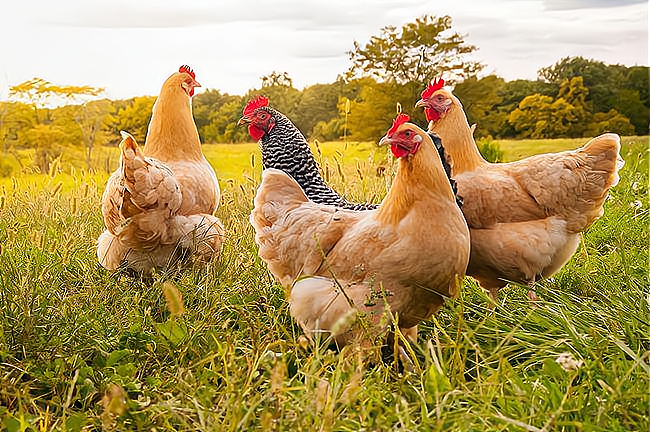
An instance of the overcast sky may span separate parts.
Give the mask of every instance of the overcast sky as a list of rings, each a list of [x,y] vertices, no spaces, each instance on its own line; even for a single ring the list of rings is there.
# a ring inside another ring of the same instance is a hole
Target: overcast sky
[[[538,70],[568,56],[581,56],[611,64],[648,65],[648,2],[644,0],[450,0],[445,2],[432,0],[317,0],[227,0],[211,1],[189,0],[74,1],[54,0],[0,0],[0,99],[6,100],[8,87],[38,76],[58,85],[87,85],[106,88],[104,96],[114,99],[157,94],[163,81],[182,64],[190,64],[203,87],[240,95],[261,85],[261,77],[273,71],[287,72],[298,89],[316,83],[331,83],[350,66],[348,54],[355,40],[363,44],[387,25],[401,26],[425,14],[452,16],[452,30],[465,35],[465,42],[477,46],[474,58],[487,65],[483,73],[494,73],[507,80],[536,78]]]

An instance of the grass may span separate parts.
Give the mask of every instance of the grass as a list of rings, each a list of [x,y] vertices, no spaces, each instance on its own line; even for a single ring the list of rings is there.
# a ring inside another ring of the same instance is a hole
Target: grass
[[[543,302],[538,309],[529,305],[524,287],[510,286],[501,292],[495,310],[474,282],[467,278],[459,299],[447,302],[438,315],[423,323],[412,374],[374,360],[380,347],[349,347],[340,352],[305,345],[289,315],[282,288],[273,279],[258,256],[248,218],[260,173],[257,145],[207,145],[204,150],[220,176],[223,198],[218,214],[229,232],[222,259],[205,267],[161,272],[150,283],[100,269],[95,259],[95,241],[103,227],[99,205],[107,172],[89,173],[66,166],[49,174],[31,174],[0,180],[0,431],[90,430],[265,430],[380,431],[389,430],[536,431],[648,431],[650,403],[650,302],[648,278],[648,139],[626,138],[622,154],[627,161],[619,182],[606,203],[605,215],[589,229],[573,259],[553,278],[539,283],[536,289]],[[381,199],[391,181],[392,164],[383,148],[322,144],[320,160],[331,184],[355,198]],[[543,148],[561,149],[557,142],[528,143],[499,143],[507,158]],[[566,352],[578,363],[565,369],[555,360]],[[177,301],[182,296],[182,310],[166,300],[164,291]],[[382,177],[377,175],[377,166],[386,167]]]

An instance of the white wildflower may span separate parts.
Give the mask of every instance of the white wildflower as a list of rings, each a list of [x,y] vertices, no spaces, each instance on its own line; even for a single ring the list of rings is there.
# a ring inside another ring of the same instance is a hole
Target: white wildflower
[[[562,353],[556,358],[556,362],[566,371],[571,371],[576,370],[583,365],[583,361],[574,359],[573,355],[570,353]]]
[[[631,186],[634,191],[638,190],[639,186],[639,183],[635,181],[636,182],[633,182],[632,186]]]
[[[635,208],[633,209],[637,210],[641,209],[643,205],[641,201],[639,200],[637,200],[631,203],[630,202],[630,207]]]

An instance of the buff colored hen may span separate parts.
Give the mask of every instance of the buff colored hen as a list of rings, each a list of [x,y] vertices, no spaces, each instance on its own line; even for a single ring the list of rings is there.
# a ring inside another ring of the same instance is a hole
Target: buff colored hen
[[[198,132],[192,115],[191,100],[195,87],[199,86],[194,73],[188,66],[181,66],[178,72],[173,74],[165,81],[154,107],[144,149],[140,151],[133,137],[124,132],[121,144],[121,166],[109,178],[103,197],[102,208],[106,229],[99,237],[97,253],[100,264],[111,271],[122,265],[145,275],[157,268],[163,268],[177,258],[192,255],[202,261],[208,261],[218,256],[223,242],[224,230],[220,221],[213,215],[219,204],[220,192],[215,172],[202,153]]]
[[[347,210],[310,201],[294,179],[279,169],[265,169],[250,219],[255,231],[260,257],[266,262],[270,271],[287,290],[291,314],[309,337],[319,332],[332,334],[337,343],[344,345],[360,334],[345,318],[358,311],[367,314],[377,331],[381,331],[380,318],[387,309],[398,316],[398,326],[412,339],[416,338],[417,324],[438,310],[446,298],[455,296],[466,268],[469,256],[469,233],[433,142],[427,133],[407,121],[409,117],[401,114],[382,141],[389,144],[394,155],[399,158],[398,172],[390,191],[377,209],[362,211]]]
[[[578,150],[538,155],[508,163],[488,163],[479,152],[460,101],[450,92],[443,88],[444,81],[440,80],[429,85],[416,105],[424,108],[429,123],[429,131],[439,135],[452,163],[452,175],[458,184],[458,193],[463,199],[463,212],[470,229],[471,239],[471,255],[467,272],[495,297],[499,289],[511,281],[532,285],[537,280],[554,274],[569,260],[579,244],[581,233],[603,214],[603,205],[610,188],[618,183],[618,170],[624,165],[620,155],[620,136],[610,133],[595,137]]]

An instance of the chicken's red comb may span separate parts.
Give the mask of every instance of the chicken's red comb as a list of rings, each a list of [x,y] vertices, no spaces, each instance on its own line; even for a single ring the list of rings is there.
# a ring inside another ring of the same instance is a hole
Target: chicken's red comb
[[[422,99],[424,99],[428,98],[436,91],[440,89],[444,86],[445,82],[442,78],[435,78],[427,87],[421,94]]]
[[[258,95],[249,101],[246,105],[243,111],[243,115],[247,116],[253,113],[257,108],[268,106],[269,102],[268,98],[261,95]]]
[[[402,113],[397,116],[393,122],[392,127],[388,130],[387,135],[389,136],[393,134],[397,129],[399,126],[409,121],[410,118],[408,114],[407,114]]]
[[[185,73],[189,74],[193,79],[197,78],[195,76],[195,72],[192,70],[190,66],[186,65],[183,65],[179,67],[179,73]]]

